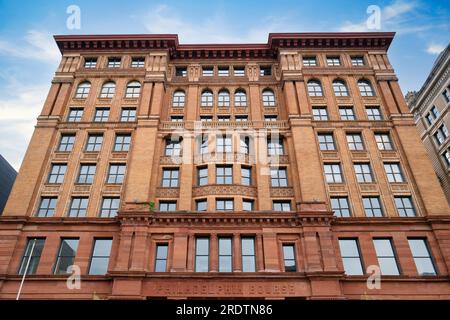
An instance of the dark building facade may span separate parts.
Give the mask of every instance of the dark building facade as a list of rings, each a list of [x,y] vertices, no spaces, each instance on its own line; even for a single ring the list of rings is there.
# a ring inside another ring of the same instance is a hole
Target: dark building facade
[[[16,177],[17,173],[13,167],[0,155],[0,215],[1,215],[6,204],[9,195]]]

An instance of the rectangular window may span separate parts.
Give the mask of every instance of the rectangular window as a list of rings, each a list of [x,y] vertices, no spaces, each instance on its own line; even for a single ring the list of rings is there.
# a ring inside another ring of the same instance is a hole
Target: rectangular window
[[[344,267],[345,274],[350,275],[362,275],[364,274],[359,248],[357,239],[339,239],[339,243],[340,251]]]
[[[232,264],[232,238],[230,237],[220,237],[218,238],[219,264],[219,272],[231,272],[233,271]]]
[[[53,184],[59,184],[63,183],[64,177],[67,169],[67,165],[65,164],[52,164],[50,172],[48,179],[48,183]]]
[[[450,89],[448,88],[442,92],[442,95],[446,103],[450,102]]]
[[[217,144],[217,152],[224,153],[231,153],[232,151],[232,138],[228,136],[217,136],[216,142]]]
[[[179,169],[177,168],[165,168],[167,169],[163,169],[162,176],[162,182],[161,186],[163,187],[170,188],[174,188],[178,187],[179,179]]]
[[[84,197],[73,197],[71,201],[70,208],[69,207],[68,217],[85,217],[86,215],[87,208],[88,204],[88,198]]]
[[[62,134],[58,148],[58,152],[68,152],[72,151],[75,140],[75,134]]]
[[[206,167],[201,167],[197,168],[197,182],[198,186],[203,186],[208,184],[208,168]]]
[[[211,122],[213,121],[213,117],[211,116],[200,116],[200,121],[203,122]]]
[[[364,66],[364,57],[362,56],[352,56],[351,59],[352,66]]]
[[[283,155],[284,155],[284,149],[283,142],[279,139],[268,139],[267,142],[268,155],[270,156]]]
[[[207,211],[207,200],[205,199],[198,199],[200,200],[196,200],[196,211]]]
[[[121,64],[121,58],[117,57],[110,57],[109,59],[108,57],[108,62],[107,67],[110,68],[119,68]]]
[[[124,164],[110,164],[108,174],[107,183],[110,184],[118,184],[123,183],[125,173],[126,165]]]
[[[434,117],[436,120],[440,115],[440,114],[437,108],[436,109],[436,105],[435,107],[434,104],[430,110],[431,113]]]
[[[234,209],[234,200],[232,199],[216,199],[216,211],[233,211]]]
[[[340,57],[338,56],[327,56],[327,65],[330,66],[340,66],[341,62],[340,64]]]
[[[241,184],[246,186],[250,186],[252,184],[251,173],[251,168],[249,167],[241,167]]]
[[[412,201],[412,198],[408,196],[396,196],[398,197],[394,197],[397,210],[399,216],[404,217],[415,217],[416,215],[416,211]]]
[[[168,250],[168,244],[157,244],[156,249],[155,261],[154,272],[167,272],[167,268]]]
[[[234,76],[240,77],[245,76],[245,67],[236,66],[232,69],[234,69]]]
[[[103,135],[101,134],[89,134],[86,146],[85,151],[90,152],[98,152],[101,150],[103,139]]]
[[[112,244],[112,239],[94,239],[94,243],[93,250],[90,262],[89,271],[89,275],[104,275],[107,273]]]
[[[362,199],[366,216],[369,217],[381,217],[383,216],[383,212],[381,204],[379,197],[363,197]]]
[[[211,77],[209,76],[214,76],[214,68],[212,67],[203,67],[202,70],[202,76],[206,76]]]
[[[243,237],[241,239],[242,261],[242,271],[245,272],[255,272],[256,270],[256,266],[255,245],[255,239],[251,237]]]
[[[24,253],[19,267],[18,274],[22,275],[26,273],[28,275],[32,274],[36,274],[42,252],[45,242],[45,238],[28,238]]]
[[[403,183],[404,181],[403,175],[400,167],[399,163],[384,163],[384,168],[387,176],[390,183]]]
[[[96,68],[97,62],[97,58],[93,57],[89,57],[91,58],[85,58],[84,67],[84,68],[88,69],[92,69]]]
[[[341,120],[345,121],[349,121],[356,120],[353,109],[353,107],[339,107],[339,112]]]
[[[373,181],[373,177],[370,164],[368,163],[355,163],[354,166],[355,173],[357,178],[358,183],[372,183]]]
[[[221,76],[229,76],[229,67],[218,67],[218,75]]]
[[[57,199],[56,197],[41,197],[41,200],[36,215],[38,217],[51,217],[54,215]]]
[[[334,140],[333,134],[331,133],[319,133],[318,136],[318,138],[320,150],[325,151],[331,151],[336,150]]]
[[[349,149],[353,151],[359,151],[364,150],[364,146],[362,138],[362,135],[359,133],[348,133],[347,135],[346,133],[347,142]]]
[[[171,122],[183,122],[184,118],[183,116],[171,116]]]
[[[235,117],[235,121],[238,122],[244,122],[248,121],[248,116],[236,115]]]
[[[391,239],[373,239],[373,241],[380,269],[382,275],[398,275],[400,274],[395,253],[393,248]]]
[[[324,164],[324,171],[327,184],[328,183],[342,183],[343,181],[340,164]]]
[[[260,66],[260,76],[268,76],[272,75],[272,73],[271,66]]]
[[[96,108],[95,113],[94,120],[92,121],[97,122],[107,122],[109,118],[110,109],[108,108]]]
[[[202,154],[207,154],[208,152],[208,136],[206,135],[204,135],[199,138],[199,142],[198,147],[199,145],[199,153]]]
[[[79,175],[78,176],[77,183],[84,184],[91,184],[93,183],[96,171],[96,165],[94,164],[81,164],[80,167]]]
[[[283,248],[284,267],[284,271],[287,272],[296,272],[297,270],[295,256],[295,246],[292,244],[283,244],[282,248]]]
[[[366,107],[366,112],[368,119],[368,120],[375,121],[379,121],[383,120],[383,118],[379,107],[377,106],[375,107]]]
[[[134,68],[143,68],[145,65],[145,58],[143,57],[133,57],[131,61],[131,67]]]
[[[448,150],[446,150],[442,155],[442,157],[447,167],[449,167],[450,165],[450,151]]]
[[[391,141],[390,137],[388,133],[377,133],[376,132],[375,137],[377,144],[379,150],[393,150],[393,145]]]
[[[288,187],[287,170],[286,168],[272,168],[270,169],[271,179],[271,186],[274,187]]]
[[[433,123],[435,118],[433,116],[430,112],[428,113],[427,113],[425,117],[429,126],[431,126]]]
[[[331,205],[332,209],[334,212],[334,216],[339,217],[351,217],[351,213],[349,204],[348,197],[332,197],[331,200]]]
[[[276,121],[278,120],[278,117],[275,115],[265,115],[264,117],[264,121],[269,121],[267,122]]]
[[[67,120],[69,122],[80,122],[82,118],[84,109],[82,108],[70,108]]]
[[[303,57],[303,66],[309,67],[312,66],[317,66],[316,57],[314,56],[306,56],[308,57]]]
[[[104,197],[102,200],[101,210],[100,213],[100,217],[108,218],[112,218],[117,216],[117,214],[119,207],[120,202],[120,198],[116,197]]]
[[[203,237],[197,237],[196,239],[195,260],[195,272],[208,272],[209,270],[209,250],[210,252],[209,243],[209,238]]]
[[[286,212],[292,211],[291,210],[291,201],[287,200],[275,200],[277,201],[273,201],[273,211]]]
[[[408,238],[408,241],[410,248],[416,267],[418,274],[422,276],[433,276],[437,274],[436,271],[433,260],[431,256],[427,241],[426,239],[420,238]]]
[[[218,122],[229,122],[231,119],[231,117],[229,116],[218,116],[217,118]]]
[[[180,156],[181,152],[181,141],[179,140],[173,140],[169,138],[170,139],[166,139],[165,150],[165,156]]]
[[[246,136],[247,137],[240,137],[240,153],[243,154],[249,154],[250,148],[250,138]]]
[[[231,165],[217,165],[216,168],[216,184],[233,184],[233,166]]]
[[[242,210],[245,211],[253,211],[254,209],[254,200],[248,199],[243,199],[242,206]]]
[[[314,107],[312,108],[313,116],[313,120],[318,121],[327,121],[328,119],[327,107]]]
[[[117,152],[122,152],[129,151],[130,146],[131,142],[131,134],[116,134],[115,142],[114,147],[114,151]]]
[[[176,211],[176,201],[160,201],[159,204],[159,211],[164,212],[169,212]]]
[[[54,274],[68,274],[69,272],[68,267],[73,265],[77,251],[78,244],[79,240],[78,238],[61,238],[61,243],[59,248],[57,257],[54,269]]]
[[[186,77],[187,75],[187,67],[176,67],[175,72],[176,76],[179,77]]]
[[[126,107],[127,108],[122,108],[121,113],[121,122],[132,122],[136,121],[136,108],[132,108]]]

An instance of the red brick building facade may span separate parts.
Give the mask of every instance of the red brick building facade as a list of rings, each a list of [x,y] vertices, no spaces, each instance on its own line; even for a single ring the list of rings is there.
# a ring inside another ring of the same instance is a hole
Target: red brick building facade
[[[271,33],[267,44],[180,45],[176,35],[111,35],[55,36],[62,57],[0,223],[0,299],[14,299],[20,289],[20,299],[52,299],[257,298],[336,299],[450,299],[450,209],[418,134],[386,53],[394,35],[390,33]],[[81,287],[67,285],[67,266],[80,272]],[[381,270],[381,283],[377,289],[366,284],[373,270]],[[28,273],[21,289],[22,274]]]

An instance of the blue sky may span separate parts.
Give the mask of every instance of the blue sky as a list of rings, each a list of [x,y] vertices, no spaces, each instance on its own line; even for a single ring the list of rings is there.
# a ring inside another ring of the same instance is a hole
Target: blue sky
[[[49,88],[51,79],[59,61],[59,53],[52,39],[53,34],[142,33],[177,33],[181,43],[266,43],[269,32],[318,32],[341,31],[366,31],[367,9],[368,5],[378,5],[381,11],[381,31],[396,31],[397,35],[389,51],[390,60],[398,75],[403,92],[419,89],[426,78],[437,55],[450,41],[450,4],[449,0],[435,1],[415,0],[357,1],[353,0],[327,1],[301,1],[297,0],[259,1],[230,0],[224,1],[85,1],[34,1],[0,0],[0,152],[15,168],[19,168],[34,127],[35,120],[41,109]],[[66,12],[69,5],[77,5],[81,10],[81,30],[68,30],[65,22],[69,16]]]

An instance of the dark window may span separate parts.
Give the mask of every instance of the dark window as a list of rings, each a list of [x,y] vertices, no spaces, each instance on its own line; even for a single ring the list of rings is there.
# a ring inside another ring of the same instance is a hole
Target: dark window
[[[28,238],[24,253],[19,267],[18,274],[22,275],[26,273],[27,275],[32,274],[36,274],[42,252],[45,242],[45,238]]]
[[[334,141],[333,134],[331,133],[319,133],[318,136],[319,146],[320,150],[325,151],[336,150]]]
[[[339,107],[339,111],[341,120],[346,121],[356,120],[353,109],[352,107]]]
[[[381,204],[379,197],[363,197],[363,202],[365,213],[367,217],[381,217],[383,216],[383,212]]]
[[[343,181],[340,164],[324,164],[324,171],[327,184],[328,183],[342,183]]]
[[[347,275],[363,275],[364,273],[361,260],[358,243],[357,239],[339,239],[340,251],[344,267],[344,270]]]
[[[84,67],[84,68],[89,69],[91,69],[96,68],[97,62],[97,58],[93,57],[89,57],[91,58],[85,58]]]
[[[176,201],[160,201],[159,204],[159,211],[163,212],[167,212],[176,211]]]
[[[110,109],[108,108],[96,108],[94,119],[93,121],[96,122],[107,122],[109,118]]]
[[[208,272],[209,270],[209,238],[201,237],[197,237],[199,238],[196,238],[195,261],[195,272]]]
[[[252,184],[251,173],[251,167],[241,167],[241,184],[246,186],[250,186]]]
[[[86,215],[87,208],[88,204],[88,198],[84,197],[73,197],[71,201],[71,202],[68,214],[69,217],[85,217]]]
[[[234,208],[234,200],[232,199],[216,199],[216,211],[232,211]]]
[[[116,197],[104,197],[102,200],[101,210],[100,213],[100,217],[112,218],[116,216],[118,211],[120,202],[120,198]]]
[[[231,165],[217,165],[216,168],[216,184],[233,184],[233,166]]]
[[[79,175],[77,181],[77,183],[88,184],[92,184],[95,176],[96,170],[96,165],[94,164],[81,164],[80,167]]]
[[[196,211],[207,211],[207,200],[205,199],[198,199],[200,200],[196,200]]]
[[[255,239],[251,237],[244,237],[242,238],[241,238],[242,260],[242,271],[245,272],[255,272],[256,270],[256,266],[255,245]]]
[[[136,121],[136,109],[134,108],[122,108],[121,117],[121,122],[132,122]]]
[[[167,268],[168,250],[168,244],[157,244],[156,249],[155,263],[154,270],[156,272],[167,272]]]
[[[184,118],[183,116],[171,116],[171,122],[183,122]]]
[[[133,57],[131,61],[131,67],[134,68],[143,68],[145,65],[145,58],[143,57]]]
[[[331,205],[332,209],[334,212],[334,216],[339,217],[351,217],[351,213],[349,204],[348,199],[348,197],[332,197],[331,200]]]
[[[121,58],[119,57],[110,57],[109,59],[108,57],[108,62],[107,67],[110,68],[119,68],[121,65]]]
[[[284,271],[287,272],[295,272],[297,271],[295,257],[295,246],[292,244],[283,244],[283,249],[284,267]]]
[[[70,273],[68,267],[73,265],[75,258],[77,250],[79,239],[77,238],[70,239],[68,238],[62,238],[61,240],[60,249],[59,247],[57,258],[54,269],[54,274],[66,274]]]
[[[67,120],[69,122],[80,122],[82,118],[83,114],[83,108],[70,108]]]
[[[179,169],[177,168],[165,168],[167,169],[163,169],[162,182],[162,187],[164,187],[173,188],[178,187],[179,179]]]
[[[36,215],[38,217],[51,217],[54,215],[57,199],[56,197],[41,197],[41,201]]]
[[[238,115],[235,116],[235,121],[238,122],[243,122],[248,121],[248,116]]]
[[[48,183],[55,184],[60,184],[63,182],[65,174],[67,169],[67,165],[65,164],[52,164],[50,173],[48,179]]]
[[[416,216],[416,211],[412,201],[412,198],[408,196],[397,196],[399,197],[394,197],[397,210],[399,216],[404,217],[412,217]]]
[[[72,151],[75,140],[75,134],[62,134],[61,137],[60,142],[58,147],[58,151],[61,152],[68,152]]]
[[[107,183],[112,184],[118,184],[123,183],[125,172],[126,165],[124,164],[110,164],[108,174]]]
[[[318,121],[327,121],[328,119],[328,115],[326,107],[314,107],[312,108],[313,116],[313,120]]]
[[[200,119],[201,122],[211,122],[213,121],[213,117],[211,116],[201,116]]]
[[[260,66],[260,75],[263,76],[269,76],[273,73],[272,72],[271,66]]]
[[[112,239],[94,239],[94,245],[89,268],[89,275],[103,275],[107,273],[109,263],[110,253],[111,253]]]
[[[353,151],[359,151],[364,150],[364,146],[362,138],[362,135],[359,133],[350,133],[346,135],[346,136],[349,149]]]
[[[115,139],[114,150],[115,152],[128,151],[129,151],[130,146],[131,142],[131,134],[117,134]]]
[[[380,269],[382,275],[398,275],[400,274],[395,253],[392,244],[391,239],[373,239],[373,241]]]
[[[277,121],[278,119],[279,118],[275,115],[265,115],[264,117],[264,121]]]
[[[176,67],[175,72],[176,76],[179,77],[186,77],[187,75],[187,68],[185,67]]]
[[[287,170],[286,168],[272,168],[270,169],[271,179],[271,186],[274,187],[288,187]]]
[[[292,211],[291,210],[291,201],[287,200],[275,200],[277,201],[273,201],[273,211],[286,212]]]
[[[219,122],[229,122],[231,120],[230,116],[219,116],[217,117],[218,121]]]
[[[232,238],[228,237],[219,237],[218,242],[219,250],[219,272],[231,272],[233,271],[232,264]]]
[[[393,146],[390,137],[388,133],[377,133],[376,132],[375,137],[377,144],[379,150],[393,150]]]
[[[422,276],[432,276],[436,275],[436,271],[433,260],[431,256],[427,241],[426,239],[416,238],[409,238],[408,241],[414,260],[418,274]]]
[[[89,134],[88,136],[88,140],[86,145],[86,149],[85,150],[89,152],[99,152],[101,149],[102,144],[103,140],[103,135],[101,134]]]
[[[355,173],[357,178],[358,183],[372,183],[374,179],[372,174],[371,167],[369,163],[355,163],[354,166]]]
[[[450,88],[448,88],[442,92],[442,95],[446,103],[450,102]]]

